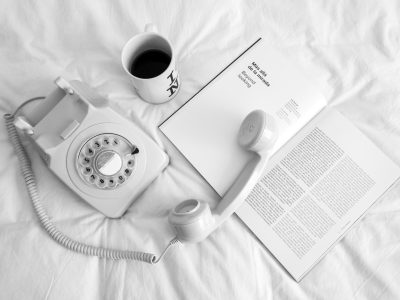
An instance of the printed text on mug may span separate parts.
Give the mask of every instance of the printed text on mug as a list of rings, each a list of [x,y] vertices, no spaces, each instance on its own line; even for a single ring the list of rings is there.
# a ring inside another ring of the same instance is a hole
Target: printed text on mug
[[[173,75],[174,71],[172,71],[168,77],[171,81],[168,89],[166,90],[170,92],[169,98],[170,97],[175,93],[179,86],[178,77],[179,76],[174,77]]]

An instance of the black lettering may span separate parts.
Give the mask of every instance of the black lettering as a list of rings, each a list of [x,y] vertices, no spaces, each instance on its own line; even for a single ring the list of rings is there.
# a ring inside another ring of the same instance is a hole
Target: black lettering
[[[174,77],[173,74],[174,71],[172,71],[168,77],[171,81],[169,85],[169,88],[165,91],[169,91],[170,93],[169,97],[171,97],[176,91],[179,87],[178,76]]]
[[[179,85],[178,78],[175,78],[175,79],[171,84],[167,90],[167,91],[171,92],[170,93],[169,97],[171,97],[179,87]]]
[[[167,78],[169,78],[171,81],[170,85],[172,85],[176,79],[176,78],[173,77],[173,72],[174,72],[173,70]]]

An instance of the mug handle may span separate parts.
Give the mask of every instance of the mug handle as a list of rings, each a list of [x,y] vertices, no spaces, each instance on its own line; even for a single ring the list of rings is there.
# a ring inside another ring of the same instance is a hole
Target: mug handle
[[[155,24],[153,23],[149,23],[145,25],[144,32],[149,32],[158,33],[158,30]]]

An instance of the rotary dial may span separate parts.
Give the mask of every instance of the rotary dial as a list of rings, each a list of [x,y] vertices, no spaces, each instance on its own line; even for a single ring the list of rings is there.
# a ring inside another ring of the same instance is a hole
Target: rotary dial
[[[140,151],[137,147],[131,144],[128,140],[121,136],[114,134],[100,134],[89,139],[81,148],[78,154],[77,161],[77,166],[78,172],[83,180],[88,184],[101,189],[114,189],[123,184],[133,173],[135,165],[135,155]]]

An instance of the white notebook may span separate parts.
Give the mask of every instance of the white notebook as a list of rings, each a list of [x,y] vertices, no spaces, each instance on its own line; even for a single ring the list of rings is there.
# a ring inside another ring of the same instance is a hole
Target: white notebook
[[[253,109],[263,109],[276,119],[280,131],[278,142],[272,151],[273,155],[263,177],[236,213],[292,276],[298,281],[308,272],[365,212],[400,176],[400,169],[388,158],[351,123],[334,108],[329,107],[322,96],[300,71],[273,49],[264,44],[263,39],[258,39],[228,66],[170,117],[159,128],[222,197],[253,154],[240,148],[237,143],[237,132],[244,117]]]

